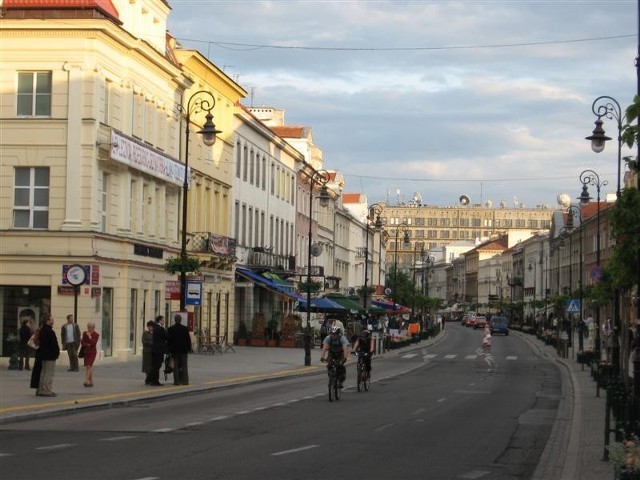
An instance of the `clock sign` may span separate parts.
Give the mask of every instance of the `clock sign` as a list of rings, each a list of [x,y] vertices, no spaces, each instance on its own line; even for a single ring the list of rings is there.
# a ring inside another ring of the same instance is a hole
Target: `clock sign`
[[[71,285],[76,286],[82,285],[86,281],[87,276],[86,272],[83,266],[78,264],[74,264],[69,266],[67,270],[66,275],[67,280]]]

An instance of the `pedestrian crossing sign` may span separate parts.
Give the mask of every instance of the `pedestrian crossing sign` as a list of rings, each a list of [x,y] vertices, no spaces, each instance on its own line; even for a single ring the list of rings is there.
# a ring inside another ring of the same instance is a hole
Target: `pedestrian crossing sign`
[[[574,299],[570,299],[566,301],[565,309],[567,313],[580,313],[580,300]]]

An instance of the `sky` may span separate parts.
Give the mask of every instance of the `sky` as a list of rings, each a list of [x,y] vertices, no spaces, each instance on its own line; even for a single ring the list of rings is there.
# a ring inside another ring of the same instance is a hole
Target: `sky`
[[[170,0],[169,32],[186,48],[195,48],[250,93],[243,105],[284,108],[286,124],[311,127],[315,144],[323,150],[326,169],[342,171],[346,178],[346,192],[366,194],[370,203],[385,201],[392,205],[420,199],[424,205],[456,205],[464,194],[475,204],[535,207],[543,204],[555,209],[561,192],[577,199],[581,191],[580,172],[590,168],[600,176],[602,197],[617,190],[617,120],[604,118],[604,130],[612,139],[602,153],[594,153],[585,137],[591,134],[596,118],[591,106],[599,96],[612,96],[625,110],[639,90],[635,62],[638,50],[638,0],[409,0],[405,1],[311,0]],[[623,146],[622,156],[637,154]]]

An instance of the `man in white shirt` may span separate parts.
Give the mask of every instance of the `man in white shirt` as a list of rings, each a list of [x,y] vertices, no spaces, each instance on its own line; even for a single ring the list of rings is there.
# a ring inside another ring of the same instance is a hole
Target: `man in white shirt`
[[[79,371],[78,356],[78,351],[81,339],[81,334],[79,326],[74,321],[74,315],[70,314],[66,316],[67,323],[62,326],[61,333],[61,341],[63,349],[67,351],[70,365],[68,371]]]

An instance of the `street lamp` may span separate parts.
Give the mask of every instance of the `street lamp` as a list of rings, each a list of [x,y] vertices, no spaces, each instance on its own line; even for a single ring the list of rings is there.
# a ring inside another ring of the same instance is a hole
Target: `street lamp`
[[[597,221],[596,226],[597,230],[596,235],[596,269],[591,272],[591,278],[596,283],[600,281],[602,273],[600,269],[600,199],[601,187],[608,185],[608,180],[601,181],[599,175],[591,169],[587,169],[580,173],[579,178],[582,185],[582,190],[581,194],[578,198],[583,205],[588,204],[592,198],[589,194],[588,189],[588,185],[596,186],[597,195]],[[600,306],[597,304],[596,313],[596,341],[595,350],[597,359],[600,360]]]
[[[211,92],[203,90],[199,90],[189,97],[186,108],[181,105],[178,106],[178,111],[184,116],[186,124],[185,131],[185,151],[182,210],[181,254],[180,289],[180,312],[185,311],[186,297],[187,244],[187,223],[188,201],[189,178],[190,174],[189,165],[189,144],[191,121],[191,116],[203,112],[207,112],[205,116],[205,122],[202,127],[197,133],[201,134],[203,143],[207,146],[213,146],[216,140],[216,135],[222,131],[217,130],[213,122],[213,116],[211,112],[215,106],[215,98]]]
[[[394,314],[396,309],[397,291],[397,273],[398,253],[399,247],[398,242],[398,238],[401,231],[403,234],[403,244],[407,245],[410,243],[408,231],[409,231],[408,227],[406,223],[402,223],[396,228],[395,235],[395,247],[394,270],[394,277],[392,297]]]
[[[602,118],[608,118],[616,121],[618,132],[618,147],[617,158],[618,162],[617,181],[616,197],[619,198],[621,189],[621,162],[622,158],[621,154],[622,144],[622,125],[623,117],[620,105],[617,100],[609,96],[601,96],[596,98],[592,105],[592,111],[597,118],[595,122],[595,127],[591,135],[585,138],[590,141],[592,150],[598,154],[605,150],[605,142],[612,139],[605,135]]]
[[[380,217],[384,207],[380,202],[369,206],[365,221],[366,236],[365,245],[365,266],[364,277],[363,300],[363,308],[367,310],[367,300],[368,294],[367,290],[368,286],[368,275],[369,253],[369,224],[372,220],[374,223],[374,231],[379,232],[382,228],[382,221]]]
[[[308,234],[307,279],[306,283],[307,295],[307,305],[306,326],[304,334],[304,350],[305,352],[304,363],[306,367],[311,365],[311,278],[312,242],[312,213],[314,185],[316,183],[321,186],[320,193],[318,197],[320,206],[325,207],[327,206],[331,198],[328,191],[327,184],[329,180],[329,173],[324,170],[314,170],[310,176]]]
[[[574,219],[576,216],[579,220],[580,236],[579,259],[579,288],[580,310],[580,319],[582,319],[583,289],[583,236],[582,213],[581,209],[575,206],[571,205],[567,209],[569,216],[568,221],[568,225],[572,230],[574,227]]]

